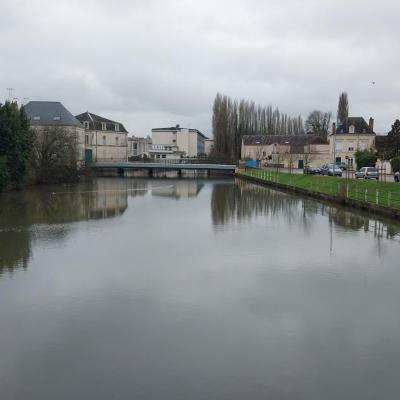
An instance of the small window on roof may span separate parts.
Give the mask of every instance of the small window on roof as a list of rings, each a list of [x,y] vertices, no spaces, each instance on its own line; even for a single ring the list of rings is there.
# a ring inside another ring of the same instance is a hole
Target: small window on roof
[[[89,122],[88,121],[84,121],[84,125],[85,129],[89,129]]]
[[[34,115],[33,120],[40,120],[40,116],[35,116]]]
[[[119,131],[119,124],[114,124],[115,131]]]
[[[61,117],[59,116],[54,116],[53,119],[55,121],[60,121],[61,119]]]
[[[354,125],[350,125],[349,128],[349,133],[355,133],[355,126]]]
[[[102,130],[107,130],[107,124],[104,122],[102,122]]]

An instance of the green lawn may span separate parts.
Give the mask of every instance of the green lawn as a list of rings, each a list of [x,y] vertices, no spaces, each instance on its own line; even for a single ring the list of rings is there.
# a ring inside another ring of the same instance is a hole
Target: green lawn
[[[348,179],[337,177],[333,177],[314,175],[292,174],[274,171],[270,169],[247,169],[243,174],[266,180],[314,191],[339,196],[346,197],[387,207],[389,205],[394,208],[400,208],[400,183],[378,181],[374,180]]]

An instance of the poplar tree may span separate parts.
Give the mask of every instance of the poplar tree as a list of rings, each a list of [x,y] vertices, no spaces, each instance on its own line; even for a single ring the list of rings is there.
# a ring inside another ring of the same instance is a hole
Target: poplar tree
[[[348,95],[346,92],[342,92],[339,97],[338,107],[337,112],[337,122],[338,126],[346,122],[347,118],[348,120],[349,110]]]

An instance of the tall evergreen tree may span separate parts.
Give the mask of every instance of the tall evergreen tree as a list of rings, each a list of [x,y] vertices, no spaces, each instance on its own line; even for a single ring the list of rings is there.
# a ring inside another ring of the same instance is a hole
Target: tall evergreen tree
[[[32,135],[30,131],[28,121],[23,109],[18,107],[17,103],[6,102],[4,105],[0,104],[0,177],[0,184],[4,185],[9,184],[20,184],[24,178],[26,170],[27,162],[30,156],[32,141]]]
[[[348,119],[349,111],[348,95],[346,92],[342,92],[339,97],[338,107],[337,112],[337,122],[338,126],[339,126],[344,123]]]

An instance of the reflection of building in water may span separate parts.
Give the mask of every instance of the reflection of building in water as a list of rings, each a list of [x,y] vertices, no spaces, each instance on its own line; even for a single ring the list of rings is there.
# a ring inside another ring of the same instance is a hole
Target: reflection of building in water
[[[152,189],[152,196],[169,197],[175,198],[177,199],[182,197],[185,198],[196,197],[204,186],[203,182],[196,180],[178,180],[174,181],[171,181],[171,184],[164,183],[165,186],[163,186]]]
[[[0,275],[4,269],[12,269],[26,265],[31,255],[31,242],[36,238],[45,239],[49,241],[61,241],[67,236],[70,229],[69,224],[84,220],[108,218],[123,214],[128,206],[128,196],[144,195],[147,184],[143,181],[139,183],[132,180],[106,179],[97,179],[91,183],[75,185],[71,188],[59,185],[54,187],[54,192],[48,189],[44,190],[39,188],[37,190],[3,194],[0,203]]]

